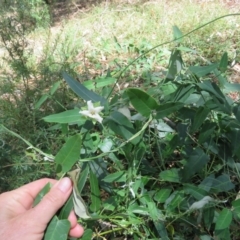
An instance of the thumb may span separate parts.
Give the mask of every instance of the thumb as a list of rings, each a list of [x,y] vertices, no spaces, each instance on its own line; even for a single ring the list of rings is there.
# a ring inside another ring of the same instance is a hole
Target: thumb
[[[33,211],[33,216],[37,221],[47,225],[48,223],[59,209],[60,209],[67,200],[72,190],[72,183],[70,179],[68,178],[64,178],[60,180],[51,188],[50,192],[45,195],[42,200],[37,206],[32,209]]]

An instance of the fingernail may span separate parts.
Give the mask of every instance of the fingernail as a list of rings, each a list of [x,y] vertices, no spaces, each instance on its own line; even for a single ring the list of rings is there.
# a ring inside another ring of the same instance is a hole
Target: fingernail
[[[64,178],[60,180],[57,185],[58,189],[60,189],[63,193],[67,193],[70,189],[72,187],[72,183],[70,179],[68,178]]]

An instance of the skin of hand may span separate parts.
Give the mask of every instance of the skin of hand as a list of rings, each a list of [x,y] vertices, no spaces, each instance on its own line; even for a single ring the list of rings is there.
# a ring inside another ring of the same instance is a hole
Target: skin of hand
[[[42,240],[46,228],[51,219],[55,214],[63,205],[66,202],[72,191],[72,181],[68,178],[64,178],[58,181],[52,179],[44,178],[25,185],[15,190],[0,194],[0,239],[15,240]],[[77,218],[72,210],[68,218],[71,224],[71,228],[68,234],[73,237],[81,237],[84,231],[82,227],[77,222]],[[34,207],[32,207],[33,202],[37,195],[48,182],[54,184],[50,191],[46,194],[38,205]]]

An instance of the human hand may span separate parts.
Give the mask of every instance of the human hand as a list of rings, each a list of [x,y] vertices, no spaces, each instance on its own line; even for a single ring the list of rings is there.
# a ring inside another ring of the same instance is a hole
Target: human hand
[[[64,178],[59,181],[45,178],[33,182],[23,186],[15,190],[0,194],[0,239],[15,240],[42,240],[46,228],[51,219],[67,200],[72,190],[72,181],[68,178]],[[77,218],[72,210],[68,218],[71,224],[71,228],[68,234],[73,237],[78,237],[82,236],[84,230],[77,222]],[[50,191],[46,194],[38,205],[32,208],[32,205],[37,195],[48,182],[54,184]]]

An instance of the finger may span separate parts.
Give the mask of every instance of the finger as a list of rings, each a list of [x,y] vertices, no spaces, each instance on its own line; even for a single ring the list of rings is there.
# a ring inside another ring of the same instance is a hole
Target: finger
[[[71,224],[71,228],[74,228],[78,223],[77,222],[77,218],[74,212],[75,211],[71,211],[70,216],[69,214],[68,220],[69,220]]]
[[[84,231],[83,227],[82,226],[78,224],[76,215],[75,215],[74,211],[71,211],[70,216],[69,214],[68,220],[69,220],[71,224],[71,228],[69,234],[72,237],[78,238],[82,236]]]
[[[32,217],[37,221],[43,224],[47,225],[47,224],[55,214],[63,205],[67,200],[72,190],[72,183],[70,179],[68,178],[63,178],[54,185],[50,191],[50,192],[45,195],[42,200],[37,206],[32,209]]]
[[[77,238],[81,237],[83,235],[84,231],[83,227],[81,225],[77,224],[74,228],[70,229],[69,235],[72,237]]]

